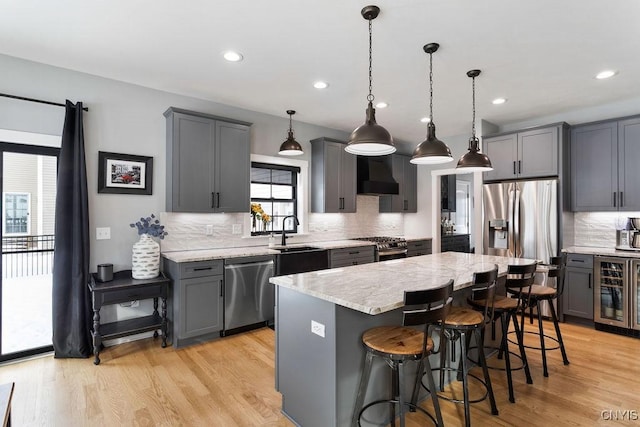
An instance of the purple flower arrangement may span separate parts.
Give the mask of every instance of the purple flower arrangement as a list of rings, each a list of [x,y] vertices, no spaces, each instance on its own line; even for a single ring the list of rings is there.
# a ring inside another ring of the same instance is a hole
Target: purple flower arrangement
[[[134,224],[130,224],[130,227],[138,229],[138,235],[147,234],[153,237],[157,237],[164,240],[164,236],[169,234],[164,230],[164,226],[160,225],[160,221],[156,218],[154,214],[151,214],[150,217],[144,218],[140,218],[140,220]]]

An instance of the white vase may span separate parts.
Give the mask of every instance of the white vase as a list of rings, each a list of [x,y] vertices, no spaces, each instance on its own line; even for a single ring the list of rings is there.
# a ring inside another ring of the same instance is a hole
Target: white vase
[[[138,241],[132,245],[132,278],[137,279],[145,279],[154,278],[159,275],[160,253],[160,245],[146,233],[141,235]]]

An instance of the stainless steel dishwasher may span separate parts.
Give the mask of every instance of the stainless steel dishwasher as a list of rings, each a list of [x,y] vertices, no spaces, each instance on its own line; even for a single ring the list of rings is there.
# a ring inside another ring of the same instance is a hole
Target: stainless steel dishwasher
[[[256,256],[254,257],[231,258],[225,260],[224,273],[224,330],[223,335],[227,335],[232,330],[262,323],[266,324],[272,322],[274,317],[275,292],[273,284],[269,283],[269,278],[274,276],[274,256]]]

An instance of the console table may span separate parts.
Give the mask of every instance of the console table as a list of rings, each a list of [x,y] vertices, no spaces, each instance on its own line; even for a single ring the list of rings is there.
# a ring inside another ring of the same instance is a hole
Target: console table
[[[167,301],[170,280],[161,273],[157,278],[149,279],[132,279],[131,270],[124,270],[114,274],[113,280],[108,282],[99,282],[95,273],[91,274],[91,281],[88,285],[91,292],[93,309],[93,348],[95,356],[94,365],[100,364],[99,351],[103,340],[117,338],[149,331],[154,331],[154,338],[158,337],[158,328],[162,333],[162,349],[167,346]],[[105,305],[117,304],[137,300],[141,300],[153,298],[154,310],[151,315],[107,323],[100,325],[100,309]],[[162,299],[161,315],[158,311],[158,298]]]

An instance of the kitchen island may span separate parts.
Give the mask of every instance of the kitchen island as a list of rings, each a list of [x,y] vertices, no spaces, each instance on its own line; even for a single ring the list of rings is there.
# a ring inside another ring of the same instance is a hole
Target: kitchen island
[[[497,263],[499,270],[499,280],[504,281],[508,264],[528,264],[534,260],[449,252],[361,265],[271,278],[270,282],[276,285],[276,387],[282,395],[282,412],[299,426],[350,426],[364,352],[361,342],[362,333],[373,326],[401,324],[404,291],[441,287],[450,279],[454,279],[455,303],[461,304],[465,299],[475,271],[488,271]],[[388,372],[383,363],[374,364],[366,400],[389,396]],[[433,366],[437,366],[437,356],[432,361]]]

